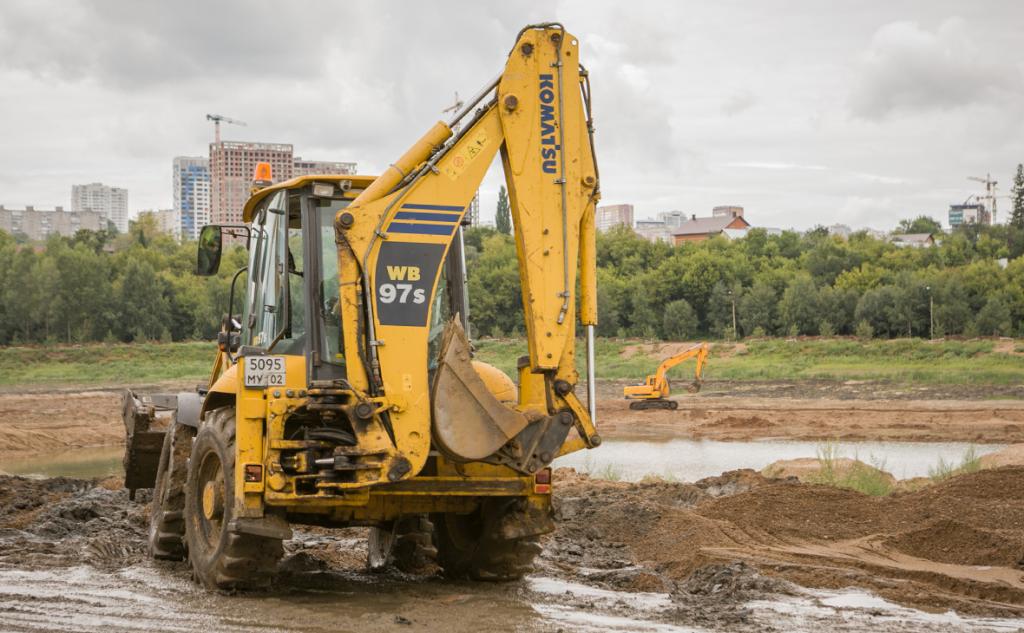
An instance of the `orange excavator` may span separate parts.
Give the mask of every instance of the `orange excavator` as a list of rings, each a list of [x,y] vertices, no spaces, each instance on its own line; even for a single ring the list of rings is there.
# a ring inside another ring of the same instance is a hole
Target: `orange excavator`
[[[703,381],[703,371],[706,364],[710,349],[708,343],[700,343],[666,359],[659,365],[655,374],[646,376],[645,383],[624,387],[624,397],[628,400],[632,400],[629,407],[634,410],[659,409],[674,410],[678,408],[678,402],[670,399],[670,384],[666,374],[669,370],[691,358],[696,358],[695,379],[688,387],[689,393],[695,393],[699,391]]]

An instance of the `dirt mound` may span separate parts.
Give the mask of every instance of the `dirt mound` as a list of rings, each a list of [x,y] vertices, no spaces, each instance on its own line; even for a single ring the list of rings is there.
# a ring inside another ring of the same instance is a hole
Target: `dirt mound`
[[[1000,450],[980,457],[981,468],[995,468],[1005,466],[1019,466],[1024,465],[1024,444],[1014,444]]]
[[[765,476],[774,478],[789,477],[794,477],[803,482],[814,483],[822,481],[824,468],[821,460],[814,458],[795,458],[797,459],[778,460],[765,467],[762,472]],[[896,478],[891,474],[858,460],[850,458],[835,458],[832,462],[832,471],[831,476],[836,480],[842,480],[850,476],[857,471],[868,471],[892,485],[896,485]]]
[[[578,565],[631,570],[616,587],[630,589],[629,575],[643,569],[660,577],[665,585],[684,587],[711,572],[707,568],[743,561],[758,572],[810,586],[833,588],[861,586],[897,602],[922,608],[994,615],[1024,615],[1024,574],[1019,562],[1024,554],[1024,468],[1004,468],[959,476],[929,488],[882,497],[869,497],[853,491],[764,477],[748,470],[693,484],[661,483],[650,486],[594,481],[576,477],[572,483],[560,482],[563,517],[551,558],[578,561]]]
[[[1021,565],[1022,549],[1014,544],[1013,534],[1003,530],[999,531],[976,528],[954,520],[941,520],[920,529],[907,531],[885,541],[886,545],[909,555],[939,562],[962,565],[1016,567]]]
[[[700,425],[700,429],[765,429],[777,426],[777,424],[758,416],[743,417],[731,416],[727,416],[720,419]]]

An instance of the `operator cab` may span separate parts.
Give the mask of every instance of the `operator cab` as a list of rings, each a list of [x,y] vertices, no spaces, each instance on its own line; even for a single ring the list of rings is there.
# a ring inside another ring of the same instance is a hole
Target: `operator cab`
[[[214,275],[219,264],[223,235],[247,235],[248,265],[233,280],[231,298],[242,289],[240,274],[244,271],[246,295],[241,301],[241,317],[226,319],[227,352],[305,356],[308,381],[347,379],[342,337],[339,292],[339,258],[355,257],[345,244],[336,242],[335,218],[373,179],[333,175],[329,176],[305,176],[259,190],[245,207],[246,226],[205,226],[200,237],[197,274]],[[431,311],[430,330],[430,370],[434,369],[444,326],[454,313],[465,314],[461,239],[455,239],[444,267]],[[240,307],[232,299],[228,314],[234,315]]]

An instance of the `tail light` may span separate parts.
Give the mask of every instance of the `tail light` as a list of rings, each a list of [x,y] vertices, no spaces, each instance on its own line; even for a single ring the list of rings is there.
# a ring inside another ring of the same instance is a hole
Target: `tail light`
[[[551,490],[552,472],[551,468],[544,468],[537,472],[534,477],[534,494],[550,494]]]

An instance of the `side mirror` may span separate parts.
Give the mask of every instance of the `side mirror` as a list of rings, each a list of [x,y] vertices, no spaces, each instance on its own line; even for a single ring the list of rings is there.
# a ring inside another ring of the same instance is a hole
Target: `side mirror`
[[[197,263],[196,272],[197,276],[212,276],[216,274],[219,268],[222,252],[222,228],[218,225],[206,225],[201,230],[198,241]]]

